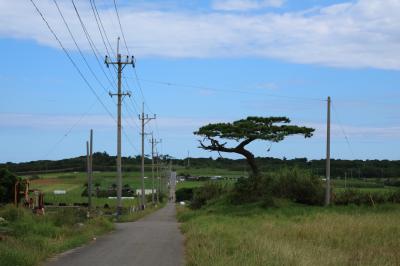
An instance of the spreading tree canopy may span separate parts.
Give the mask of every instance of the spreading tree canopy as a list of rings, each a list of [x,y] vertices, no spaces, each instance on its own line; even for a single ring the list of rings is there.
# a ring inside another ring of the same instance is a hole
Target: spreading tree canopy
[[[306,127],[302,127],[294,125],[290,125],[290,119],[286,117],[247,117],[246,119],[242,119],[231,123],[221,123],[209,124],[202,127],[193,134],[202,136],[204,140],[200,140],[200,148],[211,151],[233,153],[237,153],[242,155],[246,158],[254,176],[259,176],[259,171],[256,164],[254,155],[244,147],[252,142],[256,140],[262,140],[274,142],[279,142],[285,139],[285,137],[292,135],[302,135],[306,138],[311,137],[314,131],[314,129]],[[222,142],[223,139],[236,141],[238,144],[233,147],[227,147],[227,142]]]

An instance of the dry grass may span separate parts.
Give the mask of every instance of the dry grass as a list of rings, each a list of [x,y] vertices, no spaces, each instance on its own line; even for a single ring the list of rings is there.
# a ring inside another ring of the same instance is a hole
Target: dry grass
[[[327,211],[321,208],[316,208],[299,206],[284,207],[283,209],[265,210],[253,206],[232,212],[221,206],[200,211],[181,211],[179,216],[184,223],[182,228],[186,236],[187,258],[187,265],[355,265],[400,265],[400,254],[397,250],[400,246],[400,206],[381,207],[373,209],[348,207],[333,208]]]

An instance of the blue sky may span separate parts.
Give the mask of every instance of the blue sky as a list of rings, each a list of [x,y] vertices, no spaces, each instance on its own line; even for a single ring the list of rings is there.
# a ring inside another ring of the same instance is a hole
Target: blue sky
[[[293,123],[316,128],[315,136],[310,139],[291,137],[278,144],[273,144],[269,153],[270,143],[258,142],[251,145],[251,150],[260,156],[321,158],[325,157],[326,96],[331,96],[333,101],[332,122],[332,157],[347,159],[399,159],[400,117],[399,109],[400,59],[399,43],[400,39],[400,1],[360,0],[356,1],[238,0],[186,1],[117,1],[122,24],[130,52],[136,56],[136,69],[142,93],[132,67],[125,68],[124,90],[132,90],[133,97],[124,101],[124,123],[123,155],[137,155],[140,151],[138,114],[142,102],[146,101],[146,113],[157,113],[158,119],[148,124],[147,131],[164,140],[158,147],[158,152],[184,158],[189,150],[191,157],[218,156],[198,149],[197,138],[191,133],[202,125],[212,122],[233,121],[248,116],[289,116]],[[3,62],[0,66],[0,162],[66,158],[84,154],[86,141],[90,128],[94,128],[95,150],[116,154],[116,125],[73,67],[29,1],[12,1],[0,0],[0,44]],[[52,0],[37,2],[38,6],[102,101],[115,117],[117,107],[106,91],[114,91],[103,72],[113,81],[116,75],[104,67],[100,68],[83,33],[71,2],[58,0],[61,9],[81,49],[100,82],[101,86],[90,73],[76,49]],[[110,41],[116,47],[116,38],[121,35],[112,2],[96,0],[98,10]],[[106,52],[91,9],[87,2],[76,0],[76,5],[101,57],[101,63]],[[122,54],[128,53],[121,43]],[[146,145],[146,154],[151,146]]]

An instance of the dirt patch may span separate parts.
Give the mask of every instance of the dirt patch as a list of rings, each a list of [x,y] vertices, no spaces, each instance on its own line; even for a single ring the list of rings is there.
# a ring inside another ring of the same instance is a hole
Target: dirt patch
[[[31,184],[44,185],[60,184],[63,183],[60,179],[54,178],[48,178],[44,179],[41,179],[33,180],[32,179]]]

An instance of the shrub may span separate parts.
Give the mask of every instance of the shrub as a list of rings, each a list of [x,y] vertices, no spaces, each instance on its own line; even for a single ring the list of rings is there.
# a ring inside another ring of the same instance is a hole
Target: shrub
[[[177,190],[176,190],[175,194],[176,196],[176,200],[177,202],[184,201],[191,201],[193,197],[193,188],[181,188]]]
[[[17,180],[17,176],[11,173],[9,170],[5,169],[0,169],[0,202],[7,203],[12,202],[14,198],[14,186]]]
[[[207,182],[201,187],[195,188],[193,191],[193,198],[190,207],[194,209],[198,209],[200,208],[207,203],[207,201],[218,198],[219,197],[223,194],[227,192],[227,187],[217,182]]]
[[[302,171],[296,168],[290,170],[286,169],[276,173],[274,177],[274,182],[272,190],[274,196],[279,197],[287,198],[293,200],[294,202],[312,205],[322,205],[324,201],[324,187],[321,179],[307,171]]]
[[[333,200],[336,205],[346,205],[350,204],[363,205],[373,205],[388,202],[396,202],[397,199],[400,199],[400,193],[397,192],[387,193],[379,191],[375,192],[365,192],[353,189],[349,189],[342,192],[334,194],[334,200]]]
[[[400,187],[400,179],[392,179],[390,178],[386,180],[385,179],[384,184],[386,186],[391,186]]]
[[[230,194],[229,198],[231,203],[236,204],[248,203],[255,202],[260,200],[267,201],[267,199],[272,199],[272,195],[271,184],[272,179],[267,176],[263,177],[258,177],[260,178],[250,177],[248,178],[240,177],[235,184],[234,188]]]

